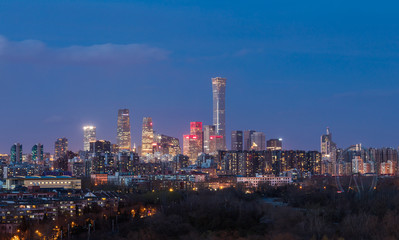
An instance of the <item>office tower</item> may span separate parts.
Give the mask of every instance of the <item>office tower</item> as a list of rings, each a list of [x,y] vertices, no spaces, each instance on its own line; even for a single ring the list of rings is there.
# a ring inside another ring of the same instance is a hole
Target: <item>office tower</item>
[[[184,135],[183,138],[183,154],[189,157],[190,161],[192,164],[196,161],[198,156],[203,150],[203,137],[202,126],[202,122],[191,122],[190,125],[190,135]]]
[[[203,131],[202,122],[191,122],[190,125],[190,134],[196,136],[196,149],[200,154],[203,150]]]
[[[141,155],[144,156],[148,154],[152,154],[153,152],[154,135],[152,118],[150,117],[145,117],[143,118],[142,137],[142,146]]]
[[[178,138],[168,136],[161,134],[156,134],[155,139],[156,145],[157,143],[157,151],[162,153],[163,154],[168,154],[172,156],[177,156],[175,155],[181,154],[181,152],[179,140]]]
[[[91,142],[90,145],[90,152],[93,153],[111,153],[111,145],[110,141],[102,140],[98,140],[94,142]]]
[[[272,150],[270,151],[278,150],[282,150],[282,139],[271,139],[267,141],[267,150]]]
[[[18,143],[15,143],[11,148],[11,157],[10,162],[14,164],[21,164],[22,162],[22,144]]]
[[[213,123],[216,127],[216,135],[219,135],[223,137],[223,147],[219,150],[224,150],[226,149],[225,118],[225,96],[226,78],[216,77],[217,78],[212,78],[213,100]]]
[[[217,135],[212,135],[211,137],[210,135],[209,146],[209,154],[213,155],[217,154],[217,151],[224,148],[223,147],[224,142],[223,140],[223,136]]]
[[[84,133],[84,137],[83,141],[84,145],[84,151],[89,151],[90,149],[90,143],[96,141],[96,127],[94,126],[85,126],[83,127]]]
[[[252,150],[251,149],[252,144],[251,140],[252,138],[252,134],[256,131],[252,130],[246,130],[248,131],[244,131],[244,139],[243,150],[248,151]]]
[[[243,132],[241,131],[232,131],[231,136],[231,150],[236,151],[242,151],[243,149]]]
[[[213,125],[205,125],[204,128],[203,140],[204,148],[204,153],[208,154],[211,153],[210,148],[210,137],[216,135],[216,127]]]
[[[251,136],[251,150],[260,151],[266,150],[265,149],[266,146],[265,141],[265,134],[262,132],[254,132]]]
[[[117,137],[116,141],[120,151],[130,151],[131,149],[131,130],[130,121],[129,110],[127,109],[119,109],[118,112],[117,133]]]
[[[327,130],[326,134],[321,136],[321,148],[322,160],[326,170],[325,170],[321,173],[323,174],[327,173],[328,174],[335,175],[336,173],[336,154],[337,148],[336,150],[336,145],[332,140],[332,135],[328,127]]]
[[[64,137],[65,138],[58,138],[55,143],[55,150],[54,159],[56,160],[61,157],[65,155],[67,155],[66,154],[68,150],[68,139]]]
[[[43,145],[39,143],[35,145],[32,148],[32,161],[36,163],[41,162],[43,162],[44,158]]]

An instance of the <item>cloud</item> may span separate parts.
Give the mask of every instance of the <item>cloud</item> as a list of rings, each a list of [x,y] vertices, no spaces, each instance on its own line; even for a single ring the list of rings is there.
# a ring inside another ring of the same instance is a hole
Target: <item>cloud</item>
[[[168,58],[169,52],[163,49],[143,44],[114,44],[110,43],[87,46],[73,46],[57,48],[53,48],[38,40],[10,41],[0,34],[0,61],[22,63],[43,63],[47,64],[51,63],[72,64],[139,64],[151,61],[160,61]]]

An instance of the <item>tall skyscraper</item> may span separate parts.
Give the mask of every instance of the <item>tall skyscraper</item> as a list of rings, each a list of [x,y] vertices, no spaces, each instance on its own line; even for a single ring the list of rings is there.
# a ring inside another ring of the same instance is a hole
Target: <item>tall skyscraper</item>
[[[251,149],[252,144],[251,140],[252,138],[252,134],[256,131],[252,130],[247,130],[245,131],[244,132],[244,139],[243,150],[248,151],[252,150]]]
[[[118,112],[117,133],[117,137],[116,141],[120,151],[130,151],[131,149],[131,130],[130,121],[129,110],[127,109],[119,109]]]
[[[213,100],[213,125],[215,125],[216,129],[216,134],[222,136],[223,138],[223,149],[220,150],[226,150],[226,137],[225,130],[226,132],[225,125],[225,96],[226,78],[216,77],[217,78],[212,78]]]
[[[270,151],[278,150],[282,150],[282,139],[271,139],[267,141],[267,150],[272,150]]]
[[[11,160],[10,158],[11,163],[16,164],[21,164],[22,162],[22,144],[18,143],[16,143],[12,145],[11,150]]]
[[[321,148],[322,160],[323,162],[327,167],[323,174],[326,173],[334,175],[336,174],[336,154],[337,150],[336,145],[332,140],[332,135],[328,127],[327,130],[326,134],[322,135],[321,138]]]
[[[150,117],[145,117],[143,118],[142,137],[142,146],[141,155],[144,156],[148,154],[152,154],[153,152],[154,135],[152,118]]]
[[[32,161],[38,163],[38,162],[42,162],[44,160],[43,153],[44,155],[43,149],[43,145],[39,143],[37,144],[35,144],[32,148]]]
[[[243,132],[241,131],[232,131],[231,136],[231,150],[236,151],[242,151],[243,149]]]
[[[83,141],[84,145],[84,151],[89,151],[90,149],[90,142],[95,142],[96,140],[96,127],[94,126],[85,126],[83,127],[84,133],[84,137]]]
[[[217,135],[216,134],[216,127],[213,125],[205,125],[204,128],[203,140],[204,148],[204,153],[208,154],[211,153],[210,148],[210,140],[211,136]]]
[[[68,139],[64,137],[65,138],[58,138],[55,143],[55,150],[54,159],[56,160],[61,157],[65,155],[67,155],[66,154],[68,150]]]
[[[265,134],[262,132],[254,132],[251,136],[251,144],[252,142],[251,150],[260,151],[262,151],[266,149]]]

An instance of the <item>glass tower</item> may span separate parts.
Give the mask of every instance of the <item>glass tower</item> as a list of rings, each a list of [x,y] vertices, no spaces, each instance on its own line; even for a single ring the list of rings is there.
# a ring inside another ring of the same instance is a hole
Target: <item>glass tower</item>
[[[43,145],[39,143],[35,145],[32,148],[32,161],[37,162],[42,162],[44,160],[43,155],[44,154],[43,151]]]
[[[216,129],[216,134],[222,136],[223,140],[222,147],[221,151],[226,149],[225,126],[225,96],[226,78],[216,77],[217,78],[212,78],[213,100],[213,125],[215,125]]]
[[[18,143],[15,143],[11,148],[11,163],[16,164],[21,164],[22,162],[22,144]]]
[[[130,121],[129,110],[127,109],[119,109],[118,111],[117,132],[117,137],[116,141],[118,146],[119,146],[119,151],[130,151],[131,149],[131,130]]]
[[[153,152],[154,135],[152,118],[150,117],[145,117],[143,118],[142,137],[142,146],[141,155],[144,156],[148,154],[152,154]]]
[[[90,149],[90,142],[95,142],[97,140],[96,137],[96,127],[94,126],[85,126],[83,127],[84,133],[84,137],[83,141],[84,145],[84,151],[89,151]]]

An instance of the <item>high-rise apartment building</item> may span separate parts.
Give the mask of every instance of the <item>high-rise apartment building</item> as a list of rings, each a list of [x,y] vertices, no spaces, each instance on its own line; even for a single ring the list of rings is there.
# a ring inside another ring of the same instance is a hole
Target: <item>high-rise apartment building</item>
[[[117,133],[117,137],[116,141],[120,151],[130,151],[131,149],[131,130],[130,121],[129,110],[127,109],[119,109],[118,112]]]
[[[98,141],[91,142],[90,145],[90,152],[93,153],[111,153],[111,143],[109,141],[103,140],[96,140]]]
[[[215,125],[216,129],[216,135],[219,135],[223,137],[223,146],[221,150],[225,150],[226,148],[226,137],[225,130],[226,132],[225,123],[225,96],[226,78],[216,77],[217,78],[212,78],[213,100],[213,125]]]
[[[68,150],[68,139],[64,137],[65,138],[58,138],[55,143],[55,150],[54,159],[56,160],[61,157],[65,155],[67,155],[66,154]]]
[[[44,156],[43,145],[39,143],[37,144],[35,144],[32,148],[32,161],[36,163],[41,162],[45,159],[44,158],[43,154]]]
[[[242,151],[243,149],[243,132],[241,131],[232,131],[231,136],[231,150],[236,151]]]
[[[251,150],[260,151],[262,151],[266,149],[265,134],[262,132],[254,132],[251,136],[251,141],[252,145],[251,146]]]
[[[204,125],[203,143],[204,145],[204,153],[208,154],[211,153],[210,146],[210,137],[216,135],[216,127],[213,125]]]
[[[14,164],[21,164],[22,162],[22,144],[18,143],[16,143],[12,145],[11,150],[11,155],[10,162]]]
[[[84,135],[83,141],[84,147],[84,151],[89,151],[90,149],[90,144],[91,142],[95,142],[97,140],[96,137],[96,127],[94,126],[85,126],[83,127]]]
[[[141,155],[144,156],[148,154],[152,154],[153,152],[154,135],[152,118],[150,117],[145,117],[143,118],[142,137],[142,144]]]
[[[252,138],[252,134],[256,131],[252,130],[247,130],[245,131],[244,132],[244,137],[243,150],[248,151],[252,150],[251,149],[252,144],[251,140]]]
[[[272,150],[270,151],[278,150],[282,150],[282,139],[271,139],[267,141],[267,150]]]

